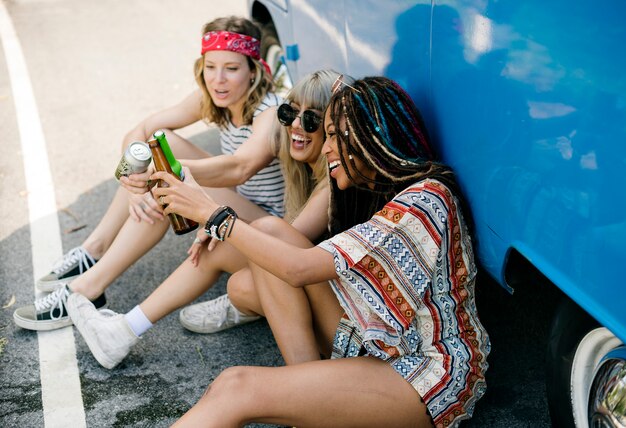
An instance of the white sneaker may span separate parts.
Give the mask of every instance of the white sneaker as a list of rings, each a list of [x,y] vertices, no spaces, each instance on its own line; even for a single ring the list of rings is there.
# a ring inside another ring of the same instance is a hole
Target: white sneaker
[[[79,293],[73,293],[68,297],[66,305],[68,313],[77,329],[81,334],[95,358],[105,368],[112,369],[124,359],[139,339],[130,328],[124,316],[107,309],[98,311],[88,299]]]
[[[225,294],[213,300],[196,304],[183,308],[180,312],[179,318],[182,325],[189,330],[198,333],[213,333],[251,322],[260,319],[260,316],[253,316],[244,314],[234,307],[230,301],[227,294]]]

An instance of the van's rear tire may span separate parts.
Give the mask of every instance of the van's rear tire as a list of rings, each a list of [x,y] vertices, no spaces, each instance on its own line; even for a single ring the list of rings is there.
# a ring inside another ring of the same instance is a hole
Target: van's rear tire
[[[594,376],[602,358],[621,345],[621,341],[568,298],[564,298],[556,310],[553,321],[548,342],[546,384],[547,393],[550,415],[553,427],[561,428],[586,427],[588,418],[589,390],[592,384]]]
[[[285,64],[283,62],[284,52],[277,35],[276,30],[272,22],[270,22],[262,26],[262,34],[261,57],[267,62],[271,70],[276,88],[276,92],[282,96],[286,95],[287,91],[293,86]]]

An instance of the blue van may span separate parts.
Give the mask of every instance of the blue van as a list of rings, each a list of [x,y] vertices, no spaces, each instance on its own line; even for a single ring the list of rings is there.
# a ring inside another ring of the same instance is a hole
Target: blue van
[[[331,68],[354,76],[385,75],[399,82],[415,100],[445,161],[455,169],[472,209],[476,228],[477,254],[482,268],[509,291],[525,286],[528,270],[536,271],[562,292],[563,298],[554,313],[547,355],[548,372],[546,383],[551,418],[555,426],[586,426],[626,427],[626,281],[619,273],[626,263],[626,185],[626,3],[620,0],[594,1],[431,0],[427,1],[315,0],[248,0],[250,15],[265,27],[264,54],[281,83],[286,85],[313,70]]]

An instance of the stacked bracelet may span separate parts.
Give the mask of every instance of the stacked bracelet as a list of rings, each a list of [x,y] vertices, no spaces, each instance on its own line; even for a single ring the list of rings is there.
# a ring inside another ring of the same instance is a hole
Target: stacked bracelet
[[[221,206],[214,212],[206,223],[204,229],[206,234],[210,235],[213,238],[222,241],[231,234],[235,222],[238,217],[235,211],[231,208],[227,206]]]

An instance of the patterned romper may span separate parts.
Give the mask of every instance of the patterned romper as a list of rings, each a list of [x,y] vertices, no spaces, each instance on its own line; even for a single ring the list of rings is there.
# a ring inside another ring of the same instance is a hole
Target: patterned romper
[[[446,186],[436,180],[428,179],[414,184],[398,195],[369,220],[318,245],[333,254],[339,279],[330,282],[345,312],[336,333],[333,345],[333,358],[340,358],[370,355],[384,360],[414,387],[427,407],[436,427],[457,426],[461,420],[470,418],[477,400],[484,394],[486,386],[484,377],[490,346],[488,335],[478,319],[474,296],[476,270],[470,238],[457,202]]]

